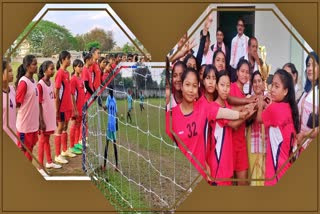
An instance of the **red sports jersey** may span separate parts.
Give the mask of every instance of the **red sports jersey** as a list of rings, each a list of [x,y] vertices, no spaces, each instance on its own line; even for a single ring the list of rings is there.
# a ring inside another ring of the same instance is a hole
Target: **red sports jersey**
[[[104,72],[102,76],[102,83],[108,78],[109,74],[108,72]]]
[[[170,112],[166,112],[167,118],[167,132],[177,144],[182,152],[191,162],[204,178],[207,179],[206,172],[202,169],[206,169],[206,142],[208,131],[208,121],[215,120],[218,112],[218,108],[211,104],[209,109],[202,108],[199,104],[199,102],[195,102],[193,112],[188,115],[183,115],[181,108],[179,104],[172,109],[172,128],[177,137],[177,139],[171,135],[169,130],[170,126]],[[190,151],[194,155],[192,156],[190,155]]]
[[[207,162],[210,167],[211,177],[217,179],[228,179],[232,178],[234,170],[233,163],[233,153],[232,132],[232,128],[227,125],[229,120],[220,119],[216,121],[210,122],[210,132],[208,140],[207,158]],[[219,180],[214,183],[220,186],[223,185],[232,185],[232,181],[219,181]],[[213,103],[217,108],[222,107],[218,103],[214,102]],[[226,108],[231,109],[231,106],[225,101]]]
[[[88,81],[89,85],[89,87],[93,90],[91,91],[95,91],[93,89],[93,73],[91,69],[86,67],[87,66],[84,66],[81,74],[81,77],[83,81]],[[85,89],[84,88],[85,94],[85,102],[91,97],[90,93]]]
[[[80,116],[82,116],[82,108],[84,104],[85,100],[84,85],[84,83],[81,77],[77,77],[76,75],[73,75],[71,79],[71,94],[75,97],[77,108],[79,115]]]
[[[63,112],[72,111],[71,91],[70,84],[70,76],[69,72],[64,70],[61,67],[57,72],[55,79],[55,86],[58,90],[59,88],[59,96],[55,99],[59,99],[60,101],[59,112]]]
[[[289,104],[284,102],[278,103],[274,102],[267,107],[262,113],[262,120],[269,134],[269,137],[267,143],[266,165],[265,178],[272,178],[275,174],[277,170],[281,168],[288,159],[291,153],[296,133],[295,130],[292,118],[291,109]],[[269,181],[265,181],[265,185],[274,185],[283,175],[291,165],[289,161],[284,167],[282,171],[278,173],[274,180]]]
[[[93,91],[97,90],[98,88],[101,84],[101,70],[98,64],[99,63],[94,63],[91,67],[91,69],[93,73],[93,85],[94,89]]]
[[[245,132],[245,123],[242,123],[239,128],[235,131],[233,129],[233,138],[232,138],[234,146],[233,148],[234,154],[234,165],[235,171],[240,171],[247,170],[249,165],[248,162],[248,157],[246,141]],[[230,95],[235,97],[244,98],[245,98],[245,95],[238,86],[236,82],[235,82],[231,84],[230,89]]]

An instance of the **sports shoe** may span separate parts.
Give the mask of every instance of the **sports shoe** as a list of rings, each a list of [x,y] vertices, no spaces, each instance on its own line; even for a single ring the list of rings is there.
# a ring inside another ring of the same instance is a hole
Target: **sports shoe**
[[[61,155],[64,157],[72,157],[70,158],[76,157],[76,155],[70,152],[68,148],[64,153],[62,150]]]
[[[78,143],[74,145],[74,149],[75,148],[79,150],[82,150],[83,149],[82,144]]]
[[[39,173],[44,177],[48,177],[48,174],[42,169],[38,169]]]
[[[59,155],[58,158],[56,155],[55,158],[55,162],[62,164],[67,164],[68,162],[63,156]]]
[[[82,154],[82,151],[74,147],[69,149],[71,153],[79,155]]]
[[[52,168],[57,169],[62,168],[62,166],[58,164],[56,164],[52,162],[53,163],[46,163],[46,168],[49,168],[47,169]]]

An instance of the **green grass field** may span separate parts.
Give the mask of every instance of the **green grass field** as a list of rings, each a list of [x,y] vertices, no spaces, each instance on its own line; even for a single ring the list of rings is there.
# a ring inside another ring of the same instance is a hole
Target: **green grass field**
[[[126,117],[127,113],[127,100],[117,100],[118,113],[119,119],[119,129],[117,133],[117,144],[119,160],[119,167],[122,174],[114,171],[113,166],[115,162],[113,147],[109,142],[108,159],[110,162],[105,173],[98,170],[92,172],[102,180],[107,178],[109,181],[107,185],[102,181],[98,187],[108,198],[108,194],[114,194],[112,198],[117,199],[114,205],[120,204],[124,210],[130,208],[127,202],[121,199],[120,194],[124,198],[129,201],[129,204],[136,208],[155,209],[171,207],[183,191],[177,185],[187,188],[197,175],[187,159],[183,155],[180,150],[175,148],[173,143],[165,133],[165,112],[163,108],[165,101],[163,97],[158,99],[145,99],[144,110],[140,111],[139,101],[134,102],[133,109],[131,113],[132,123],[127,123]],[[104,152],[105,138],[105,133],[107,126],[107,114],[95,104],[89,108],[89,129],[91,133],[89,137],[90,150],[89,148],[87,159],[93,169],[99,169],[99,157],[96,156],[99,152],[99,137],[102,142]],[[180,172],[190,172],[187,175]],[[101,128],[97,127],[100,121]],[[99,133],[104,136],[95,135]],[[115,194],[115,189],[119,192]],[[171,178],[171,180],[166,179]]]

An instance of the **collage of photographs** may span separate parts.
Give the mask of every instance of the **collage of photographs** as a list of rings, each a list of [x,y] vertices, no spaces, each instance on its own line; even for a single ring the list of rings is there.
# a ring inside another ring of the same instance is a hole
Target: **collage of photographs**
[[[2,60],[3,130],[17,146],[17,151],[26,157],[44,179],[63,177],[77,177],[91,180],[117,211],[163,211],[173,213],[204,178],[210,188],[217,186],[275,186],[294,163],[300,159],[318,136],[319,102],[319,56],[302,38],[288,21],[282,21],[273,11],[281,12],[273,5],[271,10],[263,10],[264,4],[246,4],[236,7],[225,4],[211,4],[160,62],[153,62],[152,56],[109,5],[87,4],[46,4],[10,47]]]

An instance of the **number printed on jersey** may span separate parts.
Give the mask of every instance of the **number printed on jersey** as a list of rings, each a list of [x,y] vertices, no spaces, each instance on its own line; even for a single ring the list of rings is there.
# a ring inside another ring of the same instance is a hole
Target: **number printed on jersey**
[[[198,132],[197,134],[196,127],[197,129],[196,124],[197,123],[193,122],[188,124],[187,125],[188,133],[188,137],[191,138],[195,136],[197,136]]]

